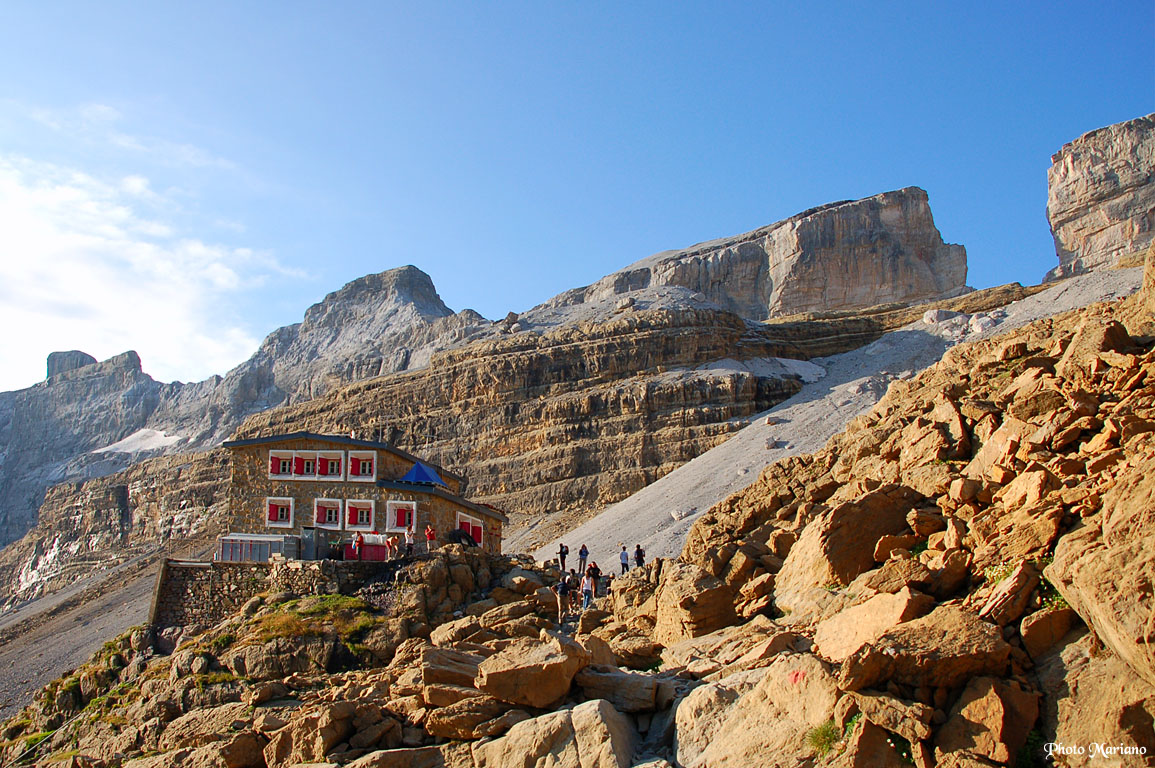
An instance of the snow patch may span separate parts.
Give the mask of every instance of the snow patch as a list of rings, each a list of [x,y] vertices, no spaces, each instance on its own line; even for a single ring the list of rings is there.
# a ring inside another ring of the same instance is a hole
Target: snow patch
[[[143,428],[117,442],[101,448],[95,449],[90,453],[134,453],[162,449],[175,444],[185,439],[183,435],[170,435],[162,430]]]

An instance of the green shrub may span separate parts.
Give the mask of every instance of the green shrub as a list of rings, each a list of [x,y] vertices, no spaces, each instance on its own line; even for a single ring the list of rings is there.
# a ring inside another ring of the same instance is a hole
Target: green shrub
[[[813,728],[806,733],[805,740],[807,745],[820,757],[829,754],[836,744],[840,741],[841,735],[833,720],[829,720]]]

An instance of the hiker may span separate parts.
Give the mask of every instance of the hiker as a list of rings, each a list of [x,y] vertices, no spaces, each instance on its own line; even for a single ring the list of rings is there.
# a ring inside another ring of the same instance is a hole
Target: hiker
[[[571,568],[568,575],[567,580],[569,588],[570,598],[570,608],[572,612],[576,612],[578,608],[579,590],[581,579],[575,570]]]
[[[619,556],[621,567],[621,573],[626,574],[629,569],[629,554],[624,543]]]
[[[636,547],[634,554],[634,558],[637,568],[642,568],[645,564],[645,552],[639,543]]]
[[[393,557],[393,552],[392,537],[384,537],[384,544],[386,552],[386,560],[391,560]]]
[[[568,547],[563,542],[559,546],[558,555],[560,569],[564,575],[566,568],[565,566],[566,562],[566,558],[569,553]]]
[[[589,551],[584,542],[579,550],[579,564],[578,571],[580,574],[584,574],[586,570]]]
[[[427,541],[427,552],[431,552],[435,550],[436,546],[436,532],[430,523],[426,525],[425,534]]]
[[[406,528],[404,535],[405,537],[406,557],[412,557],[414,548],[414,532],[412,524]]]
[[[563,575],[563,578],[549,588],[553,591],[557,599],[558,617],[558,623],[559,625],[564,621],[565,613],[564,605],[568,602],[569,586],[567,579]]]
[[[359,531],[355,536],[353,542],[353,547],[355,558],[359,561],[363,559],[364,536]]]
[[[596,562],[592,562],[587,568],[586,572],[592,579],[593,588],[595,598],[598,594],[598,588],[601,572]]]
[[[387,539],[390,545],[390,549],[393,558],[400,558],[400,541],[398,535],[393,535]]]
[[[590,572],[586,571],[581,583],[582,599],[582,611],[589,609],[593,604],[593,595],[595,587],[593,578]]]

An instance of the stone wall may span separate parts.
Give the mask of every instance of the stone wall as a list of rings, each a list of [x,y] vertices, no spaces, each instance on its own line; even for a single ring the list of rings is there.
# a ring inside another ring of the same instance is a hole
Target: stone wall
[[[395,573],[406,561],[383,563],[329,561],[289,561],[270,563],[193,562],[164,560],[160,568],[149,621],[157,629],[174,626],[210,626],[237,612],[250,599],[260,593],[287,591],[301,595],[341,593],[348,594],[355,591],[368,581]]]

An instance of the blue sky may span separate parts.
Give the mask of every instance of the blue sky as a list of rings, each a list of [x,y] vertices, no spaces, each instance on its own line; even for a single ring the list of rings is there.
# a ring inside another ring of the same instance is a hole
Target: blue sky
[[[306,307],[357,276],[411,263],[429,272],[448,306],[498,318],[595,279],[653,252],[753,229],[818,204],[914,185],[926,188],[943,238],[967,246],[972,286],[1036,281],[1057,262],[1044,213],[1050,154],[1085,131],[1155,111],[1155,5],[1130,3],[311,3],[4,3],[0,15],[0,323],[25,330],[0,347],[0,389],[20,389],[44,377],[44,357],[54,349],[80,348],[102,359],[130,348],[140,351],[146,371],[163,380],[195,380],[237,365],[273,328],[300,320]]]

